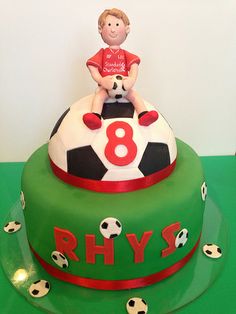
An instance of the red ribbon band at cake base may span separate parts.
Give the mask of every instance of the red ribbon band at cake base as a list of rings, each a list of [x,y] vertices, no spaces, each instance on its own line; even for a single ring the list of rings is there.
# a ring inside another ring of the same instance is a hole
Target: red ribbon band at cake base
[[[36,253],[31,246],[31,249],[35,256],[46,271],[51,275],[63,281],[69,282],[76,285],[84,287],[89,288],[100,290],[123,290],[137,288],[145,287],[151,285],[160,281],[172,275],[182,268],[190,259],[193,255],[199,244],[200,236],[198,241],[190,252],[182,259],[171,266],[161,271],[154,274],[138,278],[125,280],[106,280],[87,278],[67,273],[60,270],[45,261]]]
[[[163,169],[152,174],[147,176],[135,179],[130,180],[116,181],[102,181],[90,179],[79,177],[72,175],[58,167],[49,157],[50,161],[51,167],[55,175],[63,181],[69,184],[74,186],[79,187],[98,192],[114,193],[135,191],[141,189],[148,187],[164,179],[170,175],[174,169],[176,165],[176,160],[173,161],[173,163]]]

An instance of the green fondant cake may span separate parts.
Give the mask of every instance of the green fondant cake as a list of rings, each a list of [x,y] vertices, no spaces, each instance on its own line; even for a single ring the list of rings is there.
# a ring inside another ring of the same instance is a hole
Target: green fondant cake
[[[172,266],[177,264],[192,252],[196,246],[201,233],[204,207],[204,199],[201,188],[204,181],[203,173],[199,159],[195,152],[187,145],[181,141],[177,139],[178,155],[176,167],[172,174],[164,180],[147,188],[136,191],[123,193],[100,193],[68,185],[55,176],[48,161],[47,145],[43,146],[34,153],[26,164],[22,179],[22,188],[25,198],[25,217],[28,240],[33,251],[46,269],[53,274],[53,268],[58,269],[59,274],[54,275],[63,280],[78,284],[78,278],[88,278],[94,280],[112,281],[117,280],[135,280],[157,274],[166,269],[168,276]],[[120,234],[113,238],[107,239],[101,233],[101,222],[108,217],[114,217],[120,223]],[[67,258],[68,266],[61,269],[52,258],[52,252],[59,252]],[[165,237],[165,231],[168,235],[168,228],[173,225],[177,227],[171,231],[175,237],[175,241]],[[177,235],[182,231],[185,235],[185,241],[177,243]],[[170,253],[165,254],[165,250],[171,245]],[[73,277],[67,277],[62,274],[71,274]],[[139,244],[144,246],[140,249]]]

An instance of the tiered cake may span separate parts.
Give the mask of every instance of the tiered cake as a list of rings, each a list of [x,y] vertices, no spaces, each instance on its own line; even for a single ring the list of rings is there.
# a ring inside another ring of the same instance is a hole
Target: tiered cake
[[[28,240],[32,250],[44,268],[52,275],[60,279],[83,287],[106,290],[121,290],[148,286],[166,278],[176,272],[186,264],[193,254],[198,244],[201,233],[205,198],[206,193],[203,174],[199,159],[193,150],[178,139],[177,145],[171,128],[160,113],[158,120],[148,127],[139,125],[137,116],[131,103],[114,101],[104,104],[102,115],[103,126],[97,130],[90,130],[83,124],[83,116],[91,104],[92,96],[87,96],[71,106],[61,117],[54,128],[48,145],[44,145],[32,155],[25,167],[22,179],[22,189],[25,199],[25,217]],[[151,105],[145,102],[148,109],[152,109]]]

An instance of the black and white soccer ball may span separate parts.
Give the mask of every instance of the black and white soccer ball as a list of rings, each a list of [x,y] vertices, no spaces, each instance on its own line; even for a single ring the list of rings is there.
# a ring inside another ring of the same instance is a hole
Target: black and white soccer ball
[[[122,231],[122,227],[121,223],[118,219],[111,217],[106,217],[100,224],[100,231],[103,236],[104,237],[108,239],[114,238],[120,235],[121,231]]]
[[[216,259],[221,257],[222,255],[222,251],[220,247],[214,244],[213,244],[209,243],[211,244],[207,244],[203,246],[203,251],[205,255],[211,258],[212,258]]]
[[[95,130],[90,130],[83,122],[82,118],[85,113],[90,112],[92,101],[94,96],[90,95],[80,100],[71,106],[61,117],[56,124],[52,132],[49,143],[48,150],[49,156],[52,162],[61,170],[76,177],[101,181],[120,181],[138,179],[158,172],[167,167],[175,161],[177,154],[177,149],[174,135],[169,125],[160,113],[158,120],[147,127],[138,125],[138,116],[132,104],[128,102],[119,102],[115,101],[104,104],[102,114],[102,128]],[[153,106],[147,102],[144,102],[148,110],[156,110]]]
[[[128,314],[146,314],[148,311],[148,306],[145,300],[141,298],[135,297],[130,299],[129,299],[126,305],[126,307]]]
[[[36,281],[30,286],[28,292],[29,290],[30,295],[35,298],[40,298],[48,294],[48,293],[50,289],[50,285],[48,281],[44,280],[40,280]]]
[[[206,182],[203,182],[202,187],[201,185],[201,190],[202,200],[205,201],[207,196],[207,186]]]
[[[14,233],[20,230],[21,228],[21,223],[17,221],[10,221],[12,222],[8,222],[4,227],[4,231],[8,233]]]
[[[180,248],[184,246],[186,243],[188,239],[188,230],[184,228],[184,229],[181,230],[177,235],[175,240],[175,244],[176,248]]]
[[[63,268],[67,268],[68,266],[68,261],[66,257],[61,253],[57,251],[53,251],[51,254],[51,257],[54,262],[60,267]]]
[[[113,87],[112,89],[107,91],[110,98],[120,99],[126,96],[128,92],[128,91],[125,90],[123,82],[124,78],[123,76],[119,75],[113,75],[112,78],[113,83]]]

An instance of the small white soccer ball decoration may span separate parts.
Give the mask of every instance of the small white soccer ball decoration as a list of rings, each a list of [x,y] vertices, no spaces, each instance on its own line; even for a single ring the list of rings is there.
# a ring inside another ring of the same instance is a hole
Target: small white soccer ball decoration
[[[188,239],[188,230],[184,228],[185,229],[183,229],[178,233],[176,237],[175,244],[176,248],[180,248],[184,246],[186,243]]]
[[[201,187],[201,190],[202,200],[205,201],[207,196],[207,187],[206,182],[204,182]]]
[[[220,247],[214,244],[207,244],[203,246],[203,251],[206,256],[212,258],[216,259],[221,257],[222,255],[222,251]]]
[[[36,281],[30,286],[29,291],[30,295],[35,298],[40,298],[48,294],[48,293],[50,289],[50,285],[48,281],[44,280],[39,280],[37,281]]]
[[[126,96],[128,92],[124,89],[124,85],[123,83],[124,77],[120,75],[113,75],[112,79],[113,83],[113,88],[110,90],[108,90],[108,94],[111,98],[120,99]]]
[[[20,230],[21,228],[21,223],[17,221],[10,221],[12,222],[8,222],[4,227],[4,231],[8,233],[14,233]]]
[[[22,209],[25,209],[25,200],[23,191],[21,191],[20,196],[20,198]]]
[[[116,237],[119,236],[122,230],[122,226],[120,221],[118,219],[111,217],[106,217],[100,224],[100,231],[104,238],[111,239]]]
[[[130,299],[129,299],[126,305],[126,307],[128,314],[140,314],[138,313],[146,314],[148,311],[148,307],[146,301],[141,298],[135,297]]]
[[[53,251],[51,254],[51,257],[54,262],[60,267],[63,268],[67,268],[68,266],[68,261],[66,257],[61,253],[57,251]]]

